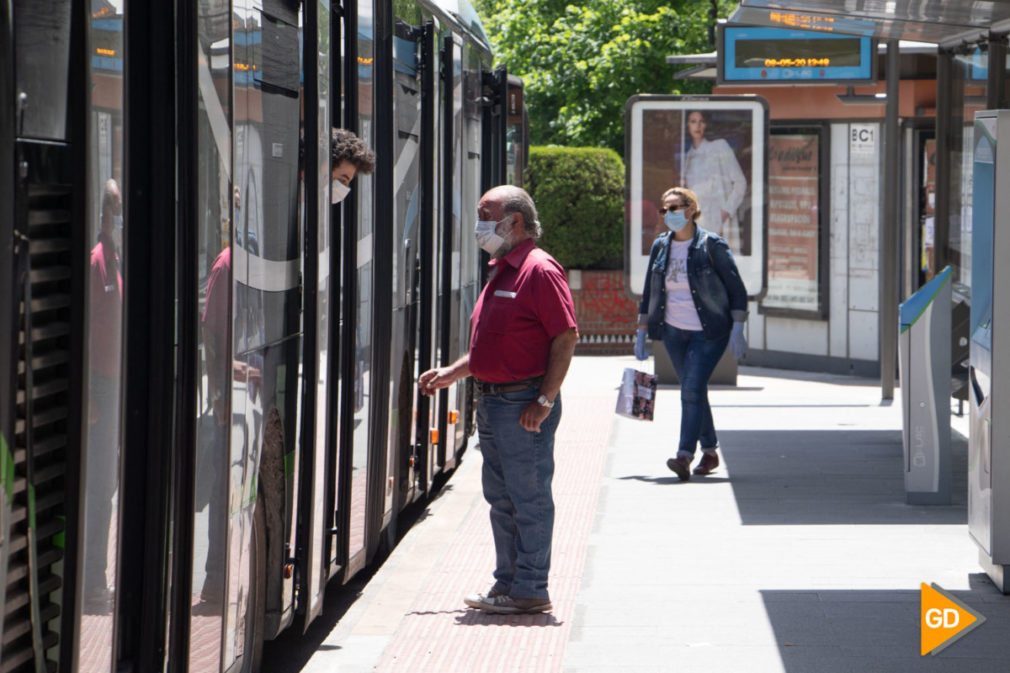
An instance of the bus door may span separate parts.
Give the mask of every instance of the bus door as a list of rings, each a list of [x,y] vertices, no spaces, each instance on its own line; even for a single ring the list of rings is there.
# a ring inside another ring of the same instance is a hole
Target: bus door
[[[109,670],[113,656],[115,623],[113,615],[117,587],[122,586],[117,575],[120,524],[123,404],[124,320],[123,301],[129,260],[124,247],[131,228],[124,202],[128,180],[124,172],[124,20],[122,8],[88,11],[89,57],[85,59],[88,69],[84,79],[91,93],[84,118],[88,127],[86,155],[85,230],[75,254],[87,260],[86,305],[86,382],[83,406],[86,417],[81,445],[80,542],[82,566],[79,574],[81,611],[75,635],[76,670]]]
[[[435,365],[435,285],[440,269],[436,254],[435,221],[437,197],[436,182],[439,166],[436,160],[436,113],[438,109],[435,83],[438,64],[435,59],[435,33],[433,21],[424,23],[420,39],[421,81],[421,121],[420,174],[421,204],[417,270],[414,285],[414,296],[416,335],[414,378]],[[427,492],[431,484],[433,440],[438,440],[430,434],[432,426],[432,397],[417,394],[414,386],[416,405],[411,461],[413,469],[413,477],[410,482],[418,487],[420,491]]]
[[[507,71],[503,65],[493,71],[481,70],[482,97],[482,153],[485,160],[481,163],[482,181],[482,192],[506,182],[507,174],[507,160],[506,143],[508,127],[507,101],[509,89]]]
[[[308,28],[303,40],[304,88],[306,239],[304,244],[305,338],[304,359],[307,396],[304,401],[300,448],[301,454],[296,491],[298,502],[298,538],[296,545],[299,568],[299,612],[303,612],[305,629],[323,609],[323,598],[330,569],[328,554],[331,532],[326,504],[328,467],[332,468],[333,428],[337,382],[331,380],[336,354],[332,329],[336,323],[340,305],[332,270],[340,267],[333,263],[338,237],[332,229],[330,189],[331,68],[339,66],[339,59],[331,62],[330,41],[332,15],[329,2],[306,3],[305,24]]]
[[[454,327],[453,314],[454,288],[458,287],[458,254],[453,253],[459,242],[453,238],[459,226],[460,208],[460,179],[459,162],[460,134],[461,66],[458,49],[452,34],[447,34],[440,41],[439,56],[440,68],[439,131],[440,135],[439,164],[440,206],[435,243],[437,287],[436,285],[435,317],[436,333],[434,366],[450,365],[450,338]],[[448,440],[450,389],[446,388],[432,396],[432,445],[429,452],[430,473],[434,474],[442,470],[446,463],[446,444]]]
[[[243,442],[243,430],[234,423],[232,400],[232,380],[234,349],[232,326],[233,263],[232,230],[234,201],[233,142],[232,48],[230,3],[201,3],[196,16],[196,39],[187,46],[195,50],[195,73],[188,73],[198,101],[193,140],[180,140],[180,154],[185,143],[193,142],[192,153],[184,155],[196,177],[195,201],[192,205],[195,223],[180,222],[180,231],[191,226],[191,239],[182,243],[184,283],[180,283],[180,306],[190,314],[180,319],[181,324],[191,323],[195,329],[181,339],[180,352],[192,347],[187,340],[194,339],[196,356],[191,363],[195,398],[195,443],[193,449],[194,470],[191,541],[188,652],[172,654],[188,661],[188,670],[217,672],[227,664],[223,651],[227,624],[235,621],[230,604],[229,528],[231,514],[240,510],[231,496],[232,483],[239,483],[240,464],[233,470],[232,441]],[[244,409],[244,398],[236,402]]]
[[[423,207],[427,202],[422,184],[422,139],[426,132],[423,128],[421,79],[423,67],[420,50],[425,28],[418,26],[420,7],[412,6],[406,9],[406,16],[395,15],[393,30],[393,122],[394,126],[393,161],[393,226],[389,273],[392,293],[392,312],[390,342],[390,385],[386,466],[386,478],[383,482],[383,517],[395,522],[395,515],[407,500],[412,486],[416,424],[414,415],[417,399],[418,300],[421,274],[429,273],[426,261],[420,258],[422,234]],[[390,523],[388,531],[395,536],[395,524]]]
[[[300,128],[299,28],[301,16],[296,3],[285,0],[232,2],[233,105],[232,286],[231,440],[229,444],[228,591],[224,646],[225,668],[237,660],[256,661],[265,627],[271,636],[290,621],[293,583],[282,571],[288,487],[283,465],[296,452],[300,384],[297,364],[301,355],[300,226],[298,215],[299,132]]]
[[[337,548],[332,563],[340,565],[344,578],[353,576],[368,560],[368,523],[372,518],[372,503],[369,497],[369,483],[373,468],[369,449],[377,423],[372,402],[373,380],[377,379],[374,354],[377,344],[372,330],[376,310],[376,281],[379,266],[373,253],[376,237],[378,175],[356,175],[350,195],[341,203],[342,237],[340,259],[340,374],[337,482],[333,531]],[[345,57],[342,62],[343,86],[340,93],[343,124],[371,147],[376,148],[379,140],[376,92],[378,44],[373,37],[373,3],[357,3],[355,11],[343,14],[342,46]],[[383,161],[380,152],[376,152],[377,165]]]

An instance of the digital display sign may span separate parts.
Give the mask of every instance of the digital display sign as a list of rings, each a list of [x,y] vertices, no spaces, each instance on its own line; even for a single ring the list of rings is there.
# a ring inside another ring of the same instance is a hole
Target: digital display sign
[[[812,30],[835,31],[835,17],[813,15],[791,12],[783,12],[770,12],[768,17],[771,22],[778,23],[806,30]]]
[[[721,26],[718,53],[719,83],[724,84],[769,84],[825,82],[855,84],[875,82],[875,42],[868,37],[782,28],[734,26]]]

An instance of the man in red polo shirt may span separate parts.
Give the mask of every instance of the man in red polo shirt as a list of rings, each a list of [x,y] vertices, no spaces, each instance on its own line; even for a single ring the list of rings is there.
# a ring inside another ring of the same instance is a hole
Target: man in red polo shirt
[[[122,200],[118,182],[108,178],[103,189],[98,240],[90,255],[89,288],[89,361],[88,430],[86,453],[87,487],[84,566],[84,585],[85,611],[90,614],[105,614],[111,610],[111,593],[107,576],[108,567],[115,564],[115,558],[109,559],[108,542],[113,506],[112,500],[118,482],[119,446],[123,279],[120,270],[119,250],[122,232]]]
[[[452,365],[423,372],[418,381],[422,393],[431,394],[468,375],[473,375],[478,393],[477,416],[480,447],[483,458],[482,487],[488,504],[496,552],[495,583],[487,593],[468,596],[463,601],[470,607],[498,614],[537,613],[552,609],[547,588],[554,515],[551,485],[554,469],[553,449],[555,432],[561,415],[560,387],[568,369],[578,337],[574,307],[564,270],[549,254],[534,245],[542,231],[532,199],[523,189],[505,184],[487,191],[478,205],[477,241],[492,256],[489,279],[472,313],[469,352]]]

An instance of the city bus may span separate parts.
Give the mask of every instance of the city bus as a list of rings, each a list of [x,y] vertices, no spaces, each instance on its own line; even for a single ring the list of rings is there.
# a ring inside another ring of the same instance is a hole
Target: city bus
[[[474,427],[473,392],[465,381],[428,398],[417,394],[418,373],[456,360],[468,348],[468,319],[480,289],[482,259],[471,232],[482,191],[521,174],[527,144],[520,108],[522,83],[494,64],[489,40],[467,0],[318,0],[168,0],[0,0],[0,530],[0,598],[5,605],[0,671],[258,671],[263,642],[289,629],[306,629],[321,612],[326,586],[347,581],[397,543],[407,507],[427,501],[457,465]],[[333,128],[350,129],[376,152],[375,172],[356,176],[344,201],[331,199],[331,145]]]

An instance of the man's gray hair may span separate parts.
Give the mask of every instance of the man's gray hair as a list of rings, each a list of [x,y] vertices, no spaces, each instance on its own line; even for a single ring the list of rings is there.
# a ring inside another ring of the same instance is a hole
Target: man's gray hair
[[[538,240],[542,234],[542,227],[538,219],[537,211],[532,198],[525,190],[519,187],[510,185],[504,185],[497,188],[502,191],[502,203],[504,215],[509,215],[517,212],[522,214],[526,233],[534,240]]]

